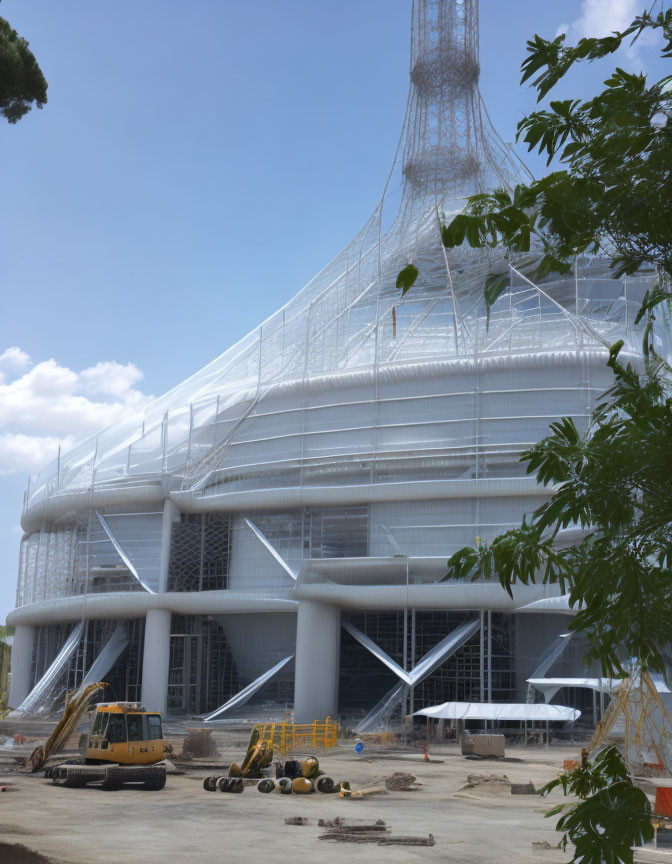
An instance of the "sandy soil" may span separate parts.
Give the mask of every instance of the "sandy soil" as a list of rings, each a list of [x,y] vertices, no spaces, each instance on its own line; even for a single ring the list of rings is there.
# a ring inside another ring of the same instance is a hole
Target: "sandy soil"
[[[363,800],[343,800],[331,795],[289,796],[263,795],[248,787],[241,796],[204,792],[201,781],[210,771],[196,768],[181,776],[169,776],[165,790],[157,792],[129,789],[107,793],[96,787],[73,789],[55,787],[40,775],[5,774],[0,783],[9,782],[12,788],[0,796],[0,836],[3,842],[20,844],[63,864],[154,864],[184,860],[192,864],[249,862],[258,857],[308,856],[308,860],[342,862],[344,855],[356,861],[408,864],[415,861],[514,864],[567,861],[571,856],[556,849],[533,851],[533,841],[556,845],[560,837],[554,829],[555,819],[543,818],[550,801],[533,796],[512,796],[506,782],[467,785],[467,775],[506,774],[511,782],[541,785],[559,773],[564,758],[575,758],[578,747],[509,749],[506,755],[522,761],[473,761],[463,758],[454,744],[434,748],[429,754],[444,761],[425,763],[414,753],[365,750],[365,757],[357,757],[349,743],[321,755],[321,768],[338,780],[350,780],[353,788],[384,785],[384,779],[397,771],[411,771],[423,786],[418,792],[389,792]],[[370,821],[384,819],[394,835],[435,835],[434,847],[398,847],[344,844],[317,840],[323,832],[316,820],[337,818]],[[241,758],[236,735],[228,747],[220,745],[221,763]],[[285,825],[286,816],[308,816],[309,825]],[[3,849],[2,864],[13,864]]]

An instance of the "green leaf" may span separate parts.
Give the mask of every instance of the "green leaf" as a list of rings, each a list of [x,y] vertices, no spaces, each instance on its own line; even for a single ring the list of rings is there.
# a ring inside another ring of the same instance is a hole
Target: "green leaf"
[[[656,284],[651,291],[647,290],[640,308],[635,319],[635,325],[639,324],[644,315],[651,312],[662,302],[672,299],[672,291],[665,289],[661,284]]]
[[[397,277],[396,284],[396,288],[401,290],[403,296],[414,284],[419,274],[418,269],[412,264],[408,264],[405,268],[400,271]]]
[[[445,581],[451,579],[463,580],[472,575],[473,571],[477,564],[479,559],[479,552],[471,547],[465,547],[454,553],[448,561],[448,571],[445,577],[441,581]]]
[[[458,214],[450,224],[441,228],[441,234],[443,245],[449,248],[459,247],[464,241],[468,222],[467,217],[463,214]]]
[[[486,306],[486,327],[489,327],[490,315],[490,309],[508,286],[510,283],[510,275],[508,271],[500,274],[491,274],[486,277],[484,288],[484,295]]]

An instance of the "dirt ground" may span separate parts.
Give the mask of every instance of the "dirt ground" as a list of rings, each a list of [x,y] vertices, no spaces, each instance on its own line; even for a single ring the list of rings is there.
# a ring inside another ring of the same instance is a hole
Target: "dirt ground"
[[[108,793],[95,786],[78,790],[57,787],[40,775],[2,773],[0,784],[10,784],[6,794],[0,794],[0,838],[4,844],[19,844],[62,864],[155,864],[184,860],[192,864],[249,862],[257,856],[308,856],[308,860],[339,861],[350,855],[355,861],[408,864],[414,861],[515,864],[568,861],[570,855],[555,848],[533,851],[533,843],[556,845],[561,836],[554,830],[555,819],[544,819],[545,810],[562,797],[513,796],[505,782],[468,782],[468,775],[506,774],[510,782],[542,785],[560,772],[564,758],[576,758],[578,747],[507,749],[507,761],[474,761],[463,758],[454,744],[429,749],[433,761],[423,763],[419,753],[366,749],[362,757],[355,754],[351,742],[321,754],[321,767],[337,780],[350,780],[353,789],[384,785],[385,778],[398,771],[410,771],[423,786],[416,792],[389,791],[363,800],[340,800],[337,795],[263,795],[250,786],[240,795],[205,792],[202,779],[215,771],[195,768],[180,776],[170,775],[165,789],[157,793],[133,788]],[[435,836],[434,847],[358,845],[319,840],[324,831],[316,820],[337,818],[370,822],[383,819],[394,835]],[[239,735],[220,746],[217,760],[224,764],[241,758]],[[13,854],[5,845],[0,855],[3,864],[28,862],[25,848]],[[307,816],[308,825],[285,825],[286,817]]]

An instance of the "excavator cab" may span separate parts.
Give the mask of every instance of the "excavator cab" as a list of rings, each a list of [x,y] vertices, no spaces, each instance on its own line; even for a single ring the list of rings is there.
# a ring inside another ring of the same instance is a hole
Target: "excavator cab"
[[[85,757],[88,764],[111,762],[123,765],[142,765],[156,763],[164,758],[164,748],[161,717],[159,713],[146,711],[139,703],[99,703],[96,708],[87,744]]]

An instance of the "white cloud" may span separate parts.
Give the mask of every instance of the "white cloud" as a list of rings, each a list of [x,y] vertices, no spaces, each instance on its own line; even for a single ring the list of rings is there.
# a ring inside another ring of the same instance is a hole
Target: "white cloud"
[[[30,366],[30,356],[25,352],[16,346],[11,346],[0,355],[0,383],[5,380],[5,373],[18,372],[22,371]]]
[[[558,31],[566,33],[569,41],[573,42],[583,38],[603,37],[614,31],[625,29],[640,11],[638,0],[582,0],[580,16],[570,24],[562,24]]]
[[[56,456],[59,444],[66,453],[77,441],[122,420],[141,409],[151,398],[135,387],[142,378],[142,373],[133,363],[123,364],[112,361],[104,361],[77,372],[51,359],[33,365],[29,356],[18,347],[13,347],[0,354],[0,474],[18,472],[29,473],[38,471]]]
[[[573,22],[561,24],[556,34],[565,33],[569,44],[575,44],[582,38],[604,37],[615,31],[623,31],[642,11],[644,7],[640,0],[582,0],[580,14]],[[624,54],[631,62],[639,64],[640,68],[631,71],[640,71],[642,63],[638,48],[651,46],[659,43],[659,35],[645,31],[635,44],[631,45],[632,37],[628,38],[618,53]]]
[[[105,361],[83,370],[80,374],[80,383],[83,391],[89,395],[97,395],[101,394],[112,395],[124,399],[132,392],[133,386],[142,379],[143,373],[133,364],[129,363],[124,366],[115,362]]]

